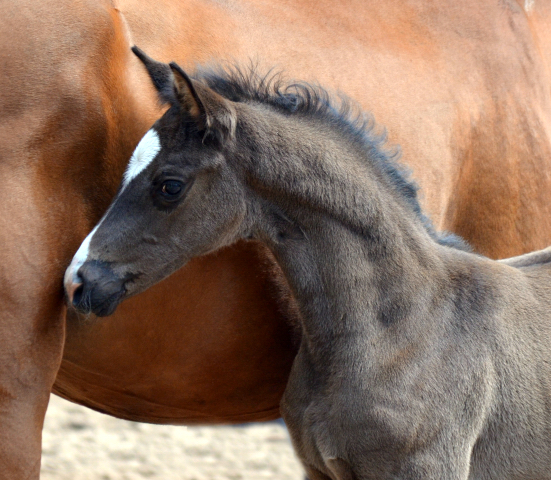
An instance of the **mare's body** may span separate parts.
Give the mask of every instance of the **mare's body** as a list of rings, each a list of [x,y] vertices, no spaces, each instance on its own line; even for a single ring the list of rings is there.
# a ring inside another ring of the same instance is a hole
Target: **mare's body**
[[[97,170],[89,174],[54,178],[45,186],[55,192],[75,190],[77,197],[65,199],[42,192],[36,195],[71,204],[68,239],[60,246],[59,224],[50,248],[63,251],[63,265],[100,216],[117,187],[119,177],[128,161],[133,145],[160,113],[144,73],[128,51],[131,39],[157,57],[187,65],[211,59],[246,62],[252,57],[267,67],[284,68],[290,77],[318,80],[355,98],[388,128],[390,142],[399,145],[423,189],[423,203],[438,228],[459,233],[478,251],[494,257],[504,257],[540,248],[551,242],[551,223],[538,220],[549,216],[550,113],[548,56],[550,7],[539,1],[527,12],[523,4],[494,2],[442,3],[431,9],[424,2],[372,4],[368,3],[242,2],[233,6],[209,2],[122,2],[118,3],[120,15],[106,6],[109,15],[81,12],[73,6],[65,11],[96,19],[100,25],[78,26],[92,38],[105,40],[72,45],[75,56],[102,58],[102,68],[84,69],[85,81],[66,106],[86,118],[89,106],[76,101],[96,95],[94,85],[107,69],[118,72],[104,88],[102,104],[86,130],[66,133],[68,140],[84,147],[77,158]],[[122,418],[164,423],[227,422],[274,418],[295,350],[288,321],[292,317],[265,249],[249,243],[190,263],[168,281],[122,305],[109,323],[77,322],[70,311],[64,357],[53,390],[67,398]],[[62,141],[50,146],[58,164],[67,163],[81,171],[75,156],[61,151]],[[66,21],[67,29],[48,33],[48,42],[66,44],[72,36],[74,22]],[[81,140],[103,130],[102,142],[115,146],[103,158],[89,145],[102,145],[95,140]],[[159,348],[145,351],[141,339],[155,335]],[[60,56],[55,61],[75,69],[76,59]],[[36,21],[60,14],[54,10],[32,18]],[[100,26],[112,32],[113,38],[97,33]],[[48,272],[48,278],[59,279],[62,270]],[[248,316],[246,335],[242,329],[243,314]],[[113,112],[123,112],[129,118],[112,118]],[[67,89],[57,78],[52,88]],[[227,375],[228,369],[241,372],[239,377]],[[102,52],[110,47],[114,53],[110,58]],[[117,110],[107,107],[117,99]],[[59,296],[52,307],[61,308]],[[176,289],[186,293],[171,297]],[[47,169],[51,160],[40,160]],[[89,189],[81,188],[94,178]],[[34,29],[46,29],[41,22]],[[21,271],[23,279],[32,273]]]
[[[333,107],[324,92],[307,87],[279,88],[249,73],[205,73],[194,82],[176,65],[159,64],[136,50],[151,74],[162,100],[172,105],[140,143],[133,156],[119,192],[107,213],[81,246],[65,275],[66,287],[76,307],[99,314],[112,311],[126,296],[138,294],[193,258],[245,239],[259,240],[269,248],[281,268],[300,310],[301,343],[280,405],[298,455],[312,480],[426,479],[437,480],[523,480],[551,478],[551,253],[547,250],[500,263],[448,245],[462,245],[435,233],[419,208],[414,185],[405,178],[371,128]]]
[[[0,93],[0,338],[5,339],[0,350],[0,471],[7,478],[36,478],[39,470],[41,428],[52,384],[56,394],[118,417],[159,423],[236,422],[274,418],[296,348],[288,322],[293,316],[266,249],[250,242],[193,262],[156,287],[122,305],[109,322],[81,322],[71,310],[66,324],[61,279],[75,249],[105,211],[138,140],[161,113],[142,67],[128,51],[134,41],[157,57],[187,65],[212,59],[244,62],[257,58],[266,66],[285,69],[291,77],[315,80],[351,95],[388,127],[392,143],[400,144],[424,190],[424,204],[438,227],[459,233],[484,253],[498,258],[542,247],[551,242],[551,224],[540,219],[549,217],[550,99],[551,7],[548,2],[448,1],[434,5],[421,1],[369,2],[255,1],[219,2],[203,1],[71,1],[5,0],[2,4],[2,85]],[[154,338],[156,348],[144,340]]]

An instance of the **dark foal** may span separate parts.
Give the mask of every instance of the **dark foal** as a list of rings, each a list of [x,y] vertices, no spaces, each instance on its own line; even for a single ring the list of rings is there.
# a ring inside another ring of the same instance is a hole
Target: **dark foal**
[[[106,215],[79,249],[66,275],[66,289],[74,291],[76,307],[99,314],[112,312],[123,298],[141,292],[193,258],[245,238],[263,242],[270,248],[282,269],[300,309],[302,340],[281,405],[296,451],[312,480],[395,479],[551,479],[551,253],[544,251],[499,263],[449,246],[455,239],[438,236],[420,211],[414,185],[407,181],[369,125],[351,118],[347,108],[335,109],[324,91],[299,84],[287,89],[252,74],[210,72],[191,81],[177,65],[156,63],[137,50],[163,100],[171,106],[136,148],[120,191]]]

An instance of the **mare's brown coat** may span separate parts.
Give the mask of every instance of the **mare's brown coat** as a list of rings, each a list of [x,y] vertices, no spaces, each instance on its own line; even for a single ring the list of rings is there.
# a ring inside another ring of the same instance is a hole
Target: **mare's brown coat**
[[[147,76],[128,48],[136,42],[155,57],[189,66],[198,61],[259,57],[263,64],[285,68],[292,75],[342,89],[388,126],[391,141],[400,144],[425,192],[425,205],[439,226],[464,235],[479,251],[498,258],[551,244],[549,155],[550,143],[551,4],[540,1],[522,3],[493,1],[439,2],[437,6],[421,1],[379,3],[312,1],[264,2],[243,0],[237,3],[186,1],[85,2],[6,1],[2,3],[2,87],[0,91],[0,291],[0,470],[5,478],[36,478],[39,469],[40,435],[48,395],[60,366],[54,390],[67,398],[120,417],[169,423],[240,421],[274,417],[294,351],[273,279],[271,262],[258,247],[241,247],[195,262],[164,283],[123,305],[110,321],[83,325],[69,318],[64,356],[62,352],[65,332],[62,275],[77,246],[107,207],[136,142],[160,113]]]

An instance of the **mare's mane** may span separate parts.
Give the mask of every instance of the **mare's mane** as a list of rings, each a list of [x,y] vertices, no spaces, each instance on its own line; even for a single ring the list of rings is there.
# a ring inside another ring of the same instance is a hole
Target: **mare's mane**
[[[386,131],[378,128],[373,116],[362,111],[356,102],[342,94],[332,95],[320,85],[301,82],[286,82],[281,72],[271,71],[264,75],[259,74],[256,67],[252,65],[245,69],[235,66],[224,68],[218,67],[199,70],[196,76],[222,97],[234,102],[249,103],[260,103],[271,107],[280,113],[288,115],[297,114],[327,122],[365,150],[369,159],[386,177],[399,195],[403,198],[420,220],[431,237],[443,245],[470,251],[470,247],[458,236],[445,232],[436,232],[431,221],[422,211],[418,197],[419,186],[410,178],[410,170],[398,163],[400,152],[399,147],[388,147]]]

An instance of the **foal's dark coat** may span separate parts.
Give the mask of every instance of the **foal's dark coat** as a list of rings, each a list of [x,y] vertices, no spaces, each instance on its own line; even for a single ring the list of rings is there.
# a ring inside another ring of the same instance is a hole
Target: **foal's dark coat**
[[[551,319],[551,253],[547,251],[499,263],[445,245],[458,242],[437,235],[419,209],[415,186],[406,180],[383,148],[383,140],[360,120],[350,120],[347,106],[335,111],[323,90],[300,85],[287,89],[254,75],[207,73],[193,82],[175,65],[158,64],[138,51],[153,78],[163,100],[173,105],[153,128],[152,137],[158,136],[160,148],[153,161],[122,190],[89,243],[89,254],[81,269],[82,276],[100,277],[94,264],[110,271],[108,283],[84,284],[93,305],[139,292],[193,257],[247,237],[262,241],[271,249],[283,271],[300,308],[302,340],[281,406],[296,450],[312,480],[387,479],[551,479]]]

